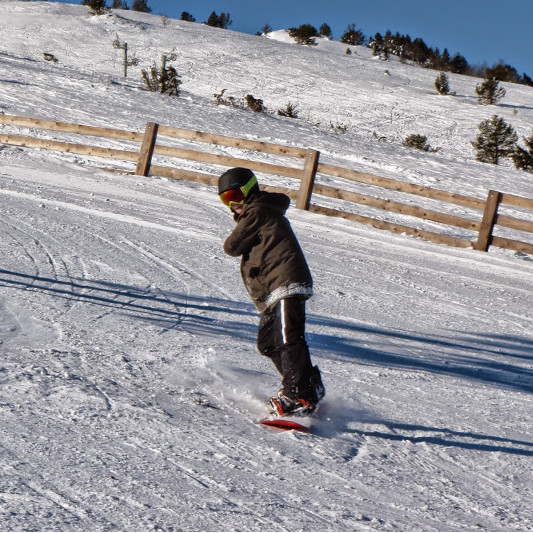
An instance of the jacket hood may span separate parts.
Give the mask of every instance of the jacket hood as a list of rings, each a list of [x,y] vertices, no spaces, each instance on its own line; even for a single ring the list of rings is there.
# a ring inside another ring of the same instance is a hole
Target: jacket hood
[[[282,193],[277,193],[262,191],[256,194],[255,194],[248,199],[245,205],[247,207],[265,207],[277,211],[284,216],[290,205],[290,197]]]

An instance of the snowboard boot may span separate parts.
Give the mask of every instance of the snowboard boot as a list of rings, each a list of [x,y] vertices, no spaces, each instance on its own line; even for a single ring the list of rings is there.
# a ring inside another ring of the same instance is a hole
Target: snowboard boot
[[[281,391],[279,391],[277,396],[270,398],[269,403],[273,413],[277,416],[309,416],[313,414],[317,407],[317,403],[311,402],[302,398],[294,399],[290,398]]]
[[[269,399],[269,404],[273,412],[278,416],[308,416],[314,413],[319,403],[325,396],[325,388],[323,384],[318,366],[313,366],[312,373],[309,379],[309,386],[306,390],[305,397],[299,397],[298,393],[294,394],[286,394],[282,388],[276,396]]]

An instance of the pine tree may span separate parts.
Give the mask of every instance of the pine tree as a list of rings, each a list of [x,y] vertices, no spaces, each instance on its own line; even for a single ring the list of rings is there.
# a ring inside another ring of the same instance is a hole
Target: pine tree
[[[345,32],[341,37],[340,42],[351,45],[355,46],[355,45],[359,46],[363,44],[366,39],[364,35],[361,31],[356,29],[354,24],[349,24]]]
[[[478,96],[478,103],[485,105],[491,105],[496,104],[504,97],[506,93],[505,89],[499,86],[499,82],[495,79],[487,79],[482,83],[477,85],[475,91]]]
[[[297,44],[311,46],[317,45],[315,38],[319,36],[319,35],[315,27],[309,24],[304,24],[296,28],[290,28],[288,31],[289,35],[295,40]]]
[[[147,2],[147,0],[134,0],[132,5],[132,9],[135,11],[149,13],[152,11],[150,7],[148,7]]]
[[[433,151],[438,151],[433,149],[428,142],[427,136],[419,134],[411,134],[405,138],[402,144],[406,147],[418,149],[419,150],[428,152]]]
[[[163,56],[162,65],[160,69],[154,64],[149,71],[143,69],[141,72],[143,80],[148,90],[152,92],[158,92],[172,96],[179,96],[180,92],[181,79],[177,71],[173,66],[167,65],[165,56]]]
[[[384,40],[382,35],[378,32],[374,36],[370,38],[370,41],[368,46],[372,49],[374,57],[375,56],[379,56],[383,47],[384,47]]]
[[[127,10],[129,9],[125,0],[113,0],[112,5],[112,9],[122,9]]]
[[[231,17],[229,12],[227,13],[222,13],[219,17],[219,27],[225,29],[227,29],[232,23]]]
[[[520,83],[525,85],[532,86],[533,88],[533,79],[525,73],[524,72],[522,76],[520,79]]]
[[[106,0],[82,0],[81,6],[82,5],[84,5],[90,7],[92,14],[101,15],[105,13],[108,9],[107,5],[106,4]]]
[[[212,11],[205,24],[209,26],[216,27],[218,27],[218,16],[215,11]]]
[[[412,59],[418,64],[422,65],[429,59],[430,55],[430,50],[424,41],[420,38],[416,38],[413,42],[411,48]]]
[[[280,116],[297,119],[298,117],[298,106],[290,102],[286,105],[286,109],[279,109],[276,113]]]
[[[439,94],[443,95],[447,95],[450,94],[449,80],[447,75],[443,72],[441,72],[437,78],[436,78],[434,83],[437,90]]]
[[[519,169],[524,170],[528,172],[533,173],[533,134],[528,138],[524,137],[524,141],[526,145],[527,149],[523,149],[523,148],[517,145],[515,152],[512,157],[516,168]]]
[[[515,83],[519,83],[520,77],[518,73],[515,68],[510,65],[501,63],[489,68],[485,68],[485,78],[490,79],[494,79],[499,81]]]
[[[380,33],[376,33],[371,39],[368,46],[373,50],[373,56],[379,56],[382,60],[388,60],[390,51],[386,40]]]
[[[319,31],[320,35],[323,37],[330,39],[332,38],[332,32],[331,27],[326,23],[324,23],[320,26]]]
[[[451,59],[448,51],[446,47],[442,53],[441,57],[441,61],[443,69],[445,70],[449,70],[450,68]]]
[[[461,55],[458,52],[453,58],[450,63],[450,68],[451,72],[459,74],[465,74],[469,69],[469,65],[466,59]]]
[[[214,10],[210,15],[206,23],[209,26],[227,29],[232,23],[230,16],[230,13],[222,13],[218,16]]]
[[[184,10],[181,14],[181,16],[180,20],[185,21],[191,22],[195,22],[195,18],[189,13],[185,11]]]
[[[501,158],[510,157],[515,153],[518,137],[513,127],[505,122],[503,118],[493,115],[492,118],[481,122],[478,127],[481,132],[472,144],[477,153],[475,158],[479,161],[498,165]]]

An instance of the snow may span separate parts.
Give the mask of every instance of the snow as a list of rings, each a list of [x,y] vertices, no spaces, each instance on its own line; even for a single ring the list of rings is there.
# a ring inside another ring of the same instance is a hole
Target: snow
[[[110,161],[64,153],[0,145],[1,236],[0,241],[0,412],[1,439],[0,522],[2,530],[377,531],[524,531],[533,529],[533,398],[533,263],[528,255],[494,248],[485,253],[439,245],[293,209],[288,213],[315,278],[316,294],[308,305],[308,339],[315,364],[320,365],[328,393],[316,434],[280,433],[257,424],[279,382],[272,365],[255,350],[257,315],[239,280],[238,261],[223,254],[222,243],[234,224],[213,188],[174,180],[105,172]],[[471,144],[480,121],[497,113],[514,126],[520,136],[531,135],[533,88],[504,84],[508,94],[499,106],[479,106],[473,92],[479,79],[449,75],[454,97],[439,97],[432,86],[437,72],[373,58],[367,49],[323,41],[311,48],[293,45],[282,31],[265,38],[127,11],[95,18],[79,5],[2,0],[0,24],[0,111],[9,114],[142,131],[147,121],[210,132],[318,149],[323,162],[483,198],[490,188],[533,198],[533,180],[507,163],[497,166],[476,162]],[[174,49],[179,54],[175,64],[183,77],[183,94],[177,99],[145,92],[138,72]],[[224,89],[238,99],[250,94],[265,101],[269,115],[216,105],[213,95]],[[424,133],[437,153],[421,153],[401,147],[401,140],[410,133]],[[111,45],[117,35],[141,61],[122,78],[122,52]],[[274,114],[289,102],[299,104],[300,120],[283,119]],[[186,167],[214,173],[220,170],[187,161]],[[55,54],[58,63],[44,61],[43,52]],[[345,135],[329,125],[346,124]],[[0,126],[2,134],[17,128]]]

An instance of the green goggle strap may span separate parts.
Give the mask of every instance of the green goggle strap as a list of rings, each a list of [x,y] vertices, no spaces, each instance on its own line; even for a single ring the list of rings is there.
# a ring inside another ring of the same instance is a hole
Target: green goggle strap
[[[253,175],[250,179],[244,186],[240,187],[240,189],[247,198],[248,194],[253,187],[257,184],[257,179],[255,175]]]

